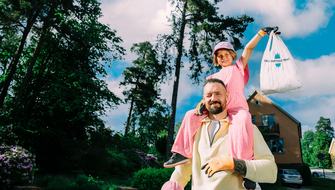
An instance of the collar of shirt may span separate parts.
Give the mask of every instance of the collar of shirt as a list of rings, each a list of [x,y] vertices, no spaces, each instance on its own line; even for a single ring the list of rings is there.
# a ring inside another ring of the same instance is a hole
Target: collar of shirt
[[[212,121],[208,116],[201,121],[201,122],[206,123],[207,122],[211,122]],[[222,122],[228,122],[229,124],[229,118],[227,114],[227,117],[218,121]]]

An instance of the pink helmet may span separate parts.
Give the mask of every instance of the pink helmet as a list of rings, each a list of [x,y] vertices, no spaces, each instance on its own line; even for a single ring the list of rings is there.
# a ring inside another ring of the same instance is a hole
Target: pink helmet
[[[216,51],[220,49],[229,49],[234,51],[235,52],[234,48],[231,43],[227,42],[222,42],[218,43],[215,47],[213,54],[214,55],[215,55]]]

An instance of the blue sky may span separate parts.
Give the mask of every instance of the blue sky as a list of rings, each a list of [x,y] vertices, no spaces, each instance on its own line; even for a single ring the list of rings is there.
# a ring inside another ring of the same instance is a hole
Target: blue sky
[[[335,44],[335,2],[331,0],[258,0],[254,1],[246,0],[224,0],[218,4],[220,14],[232,16],[247,14],[256,20],[249,25],[241,40],[244,45],[264,26],[279,26],[282,39],[292,54],[302,79],[303,90],[299,91],[269,95],[271,99],[294,117],[301,122],[303,131],[314,128],[320,117],[331,118],[333,128],[335,124]],[[130,66],[137,57],[129,51],[132,44],[147,41],[154,42],[158,34],[170,34],[171,30],[166,19],[172,8],[167,0],[100,0],[104,17],[100,18],[101,22],[107,24],[113,29],[117,30],[117,34],[125,41],[121,44],[128,51],[124,61],[114,61],[112,69],[108,70],[107,82],[111,91],[122,99],[122,89],[118,87],[123,78],[121,74],[125,67]],[[181,121],[187,110],[193,109],[202,98],[202,82],[199,86],[193,85],[188,76],[189,72],[187,59],[184,59],[184,67],[181,71],[181,77],[179,86],[176,121]],[[255,88],[260,89],[260,81],[259,76],[262,57],[269,37],[265,35],[254,50],[249,61],[250,77],[244,93],[246,98]],[[103,118],[107,126],[117,131],[123,131],[129,108],[129,105],[120,105],[116,109],[107,111],[108,116]],[[172,81],[162,85],[161,96],[171,103],[172,89]],[[241,55],[242,50],[238,50],[236,54]],[[185,39],[184,44],[190,43]]]

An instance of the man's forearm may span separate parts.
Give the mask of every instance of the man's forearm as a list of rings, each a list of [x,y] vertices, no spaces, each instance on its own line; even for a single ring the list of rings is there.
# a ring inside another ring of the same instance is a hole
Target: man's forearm
[[[244,160],[236,159],[238,158],[233,158],[235,167],[234,170],[235,171],[242,175],[243,176],[247,175],[246,174],[247,170],[246,164]]]

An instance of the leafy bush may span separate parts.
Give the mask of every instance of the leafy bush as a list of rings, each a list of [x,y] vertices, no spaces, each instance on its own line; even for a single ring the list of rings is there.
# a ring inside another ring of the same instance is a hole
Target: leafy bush
[[[47,175],[43,173],[43,174],[36,172],[34,178],[35,176],[33,183],[34,186],[44,187],[48,186],[48,185],[52,180],[53,182],[53,177],[51,175]]]
[[[48,175],[44,177],[41,177],[43,178],[36,181],[40,182],[33,185],[38,185],[43,187],[43,189],[52,190],[108,190],[113,189],[109,184],[92,176],[88,176],[81,174],[80,174],[75,178],[71,177],[62,175],[54,176]]]
[[[139,190],[146,190],[148,189],[157,190],[161,189],[162,185],[167,181],[168,181],[171,175],[174,170],[173,168],[162,169],[150,168],[145,168],[147,169],[142,169],[134,173],[134,178],[132,186],[137,188]]]
[[[108,153],[108,162],[105,166],[109,173],[110,174],[116,174],[121,176],[125,176],[132,172],[133,172],[133,164],[128,162],[129,158],[125,156],[122,152],[118,152],[117,150],[109,150]]]
[[[311,185],[312,178],[311,175],[311,171],[309,167],[310,166],[304,163],[300,165],[298,169],[298,171],[302,177],[303,179],[303,185]]]
[[[108,153],[108,160],[106,164],[103,166],[105,166],[105,170],[108,170],[109,174],[115,174],[119,176],[128,176],[136,171],[137,171],[143,168],[154,167],[158,167],[159,165],[155,156],[149,155],[142,151],[138,149],[127,149],[120,151],[113,149],[115,150],[109,150]]]
[[[164,183],[168,181],[169,181],[170,177],[174,170],[174,168],[159,168],[161,169],[153,168],[145,168],[147,169],[142,169],[134,173],[134,179],[132,185],[132,186],[137,188],[139,190],[148,190],[146,189],[155,190],[160,190]],[[185,188],[185,190],[190,189],[190,182]]]
[[[91,176],[88,176],[81,174],[79,175],[78,175],[75,181],[75,183],[79,186],[81,190],[96,190],[107,189],[108,185],[102,181],[98,180]]]
[[[55,177],[52,181],[48,183],[48,185],[46,189],[51,190],[79,190],[79,188],[77,184],[69,179],[67,179],[63,177]]]
[[[1,179],[0,182],[0,186],[5,187],[9,189],[16,185],[23,185],[32,183],[34,178],[35,156],[34,156],[22,147],[16,146],[12,146],[0,145],[0,175]]]

